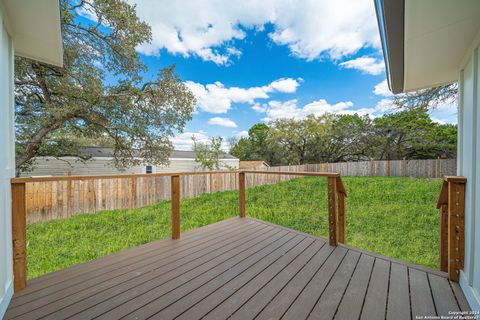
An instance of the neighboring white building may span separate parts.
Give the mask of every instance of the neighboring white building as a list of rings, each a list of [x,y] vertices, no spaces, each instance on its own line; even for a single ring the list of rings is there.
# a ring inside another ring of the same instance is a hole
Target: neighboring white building
[[[389,84],[393,93],[398,93],[441,85],[459,81],[458,143],[457,174],[467,177],[466,189],[464,270],[460,274],[460,284],[473,310],[480,310],[480,128],[480,60],[479,56],[480,44],[480,0],[376,0],[377,15],[382,36],[382,41],[387,69]]]
[[[3,316],[13,293],[12,229],[11,222],[11,192],[10,179],[15,176],[15,156],[14,143],[15,139],[14,126],[14,55],[19,55],[58,66],[62,66],[62,46],[60,24],[60,9],[58,0],[0,0],[0,18],[1,22],[0,49],[0,154],[0,319]]]
[[[156,166],[146,163],[124,169],[119,169],[114,166],[113,159],[113,152],[111,148],[93,147],[88,147],[81,151],[82,156],[88,157],[88,160],[83,160],[77,157],[63,157],[59,158],[51,157],[41,157],[35,158],[35,164],[32,171],[22,173],[21,177],[46,176],[58,176],[67,175],[70,171],[72,175],[100,175],[123,174],[133,174],[167,172],[186,172],[203,170],[200,164],[195,161],[196,157],[194,151],[186,151],[176,150],[172,152],[169,158],[170,164],[167,166]],[[225,153],[220,157],[221,169],[239,169],[239,159]]]

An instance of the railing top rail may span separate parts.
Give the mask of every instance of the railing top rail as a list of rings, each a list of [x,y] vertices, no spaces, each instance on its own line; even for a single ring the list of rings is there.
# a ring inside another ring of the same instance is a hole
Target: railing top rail
[[[336,177],[340,177],[340,173],[319,172],[304,172],[282,171],[247,170],[219,170],[215,171],[207,171],[185,172],[168,172],[145,174],[128,174],[106,175],[89,175],[67,176],[30,177],[20,178],[11,178],[11,184],[28,183],[38,182],[61,181],[87,180],[104,179],[120,179],[148,177],[160,177],[183,176],[197,175],[220,174],[232,174],[244,172],[244,173],[263,174],[289,175],[306,176]]]
[[[241,172],[247,173],[260,174],[267,174],[288,175],[309,176],[331,177],[340,177],[340,173],[322,172],[313,172],[291,171],[277,171],[257,170],[242,170]]]
[[[160,177],[183,176],[197,175],[214,174],[229,174],[238,173],[242,171],[236,170],[218,170],[216,171],[204,171],[182,172],[168,172],[145,174],[128,174],[106,175],[89,175],[67,176],[59,176],[37,177],[13,178],[11,180],[11,184],[39,182],[58,181],[88,180],[101,179],[120,179],[148,177]]]
[[[443,181],[441,189],[438,200],[437,201],[437,206],[438,210],[442,205],[444,205],[448,204],[448,186],[449,182],[458,183],[462,184],[467,182],[467,178],[464,176],[443,176]]]
[[[467,179],[465,176],[443,176],[443,180],[447,182],[453,182],[466,183]]]

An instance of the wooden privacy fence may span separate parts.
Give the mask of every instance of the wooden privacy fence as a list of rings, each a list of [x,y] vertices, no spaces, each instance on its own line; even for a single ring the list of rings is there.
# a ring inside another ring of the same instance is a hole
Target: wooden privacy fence
[[[100,176],[50,177],[42,179],[22,178],[16,180],[25,182],[26,198],[27,224],[69,217],[81,213],[95,213],[99,211],[142,207],[170,199],[170,193],[171,173],[151,174]],[[257,168],[265,173],[246,176],[246,187],[275,183],[295,178],[295,176],[283,174],[270,175],[270,172],[337,172],[343,176],[402,176],[440,178],[444,175],[450,176],[455,174],[456,167],[454,159],[439,159],[433,160],[368,161],[364,162],[309,164],[304,165]],[[198,172],[180,175],[181,186],[180,198],[188,198],[198,196],[205,193],[238,189],[238,175],[228,171],[214,171],[207,173]]]
[[[439,198],[437,202],[437,207],[440,211],[440,270],[447,272],[450,280],[458,282],[460,273],[464,266],[464,240],[465,218],[465,192],[466,178],[459,176],[444,176],[443,182]]]
[[[349,162],[327,163],[309,164],[294,166],[290,166],[290,168],[295,167],[298,171],[315,172],[337,172],[342,176],[400,176],[422,178],[441,178],[444,176],[452,176],[456,174],[456,159],[428,159],[426,160],[385,160],[371,161]]]
[[[235,181],[234,185],[239,193],[239,216],[242,218],[246,216],[245,204],[246,192],[246,187],[258,180],[257,176],[262,176],[262,183],[274,183],[284,179],[300,176],[326,177],[328,182],[328,207],[329,241],[330,245],[345,243],[346,223],[345,215],[347,194],[339,173],[282,171],[263,171],[250,170],[246,171],[237,171],[174,173],[85,177],[75,176],[32,178],[16,178],[11,180],[12,190],[12,229],[14,272],[14,287],[16,292],[26,287],[26,242],[27,209],[29,198],[27,183],[42,183],[53,182],[66,184],[68,198],[61,198],[70,204],[72,200],[68,197],[73,197],[73,184],[80,181],[86,185],[86,193],[93,194],[91,201],[93,207],[100,203],[105,206],[107,202],[107,186],[105,180],[122,180],[117,184],[129,186],[126,192],[120,192],[124,198],[123,203],[128,206],[135,206],[146,200],[140,193],[144,191],[149,194],[146,198],[160,195],[171,201],[171,217],[172,239],[180,239],[180,203],[182,197],[194,196],[199,192],[223,190],[227,186],[232,187],[231,181]],[[150,193],[149,187],[155,189],[156,185],[142,179],[160,179],[164,189],[167,183],[169,191],[156,192]],[[100,199],[95,195],[94,188],[98,184],[105,192],[101,194]],[[230,182],[226,184],[222,184],[226,180]],[[141,189],[139,194],[139,185]]]

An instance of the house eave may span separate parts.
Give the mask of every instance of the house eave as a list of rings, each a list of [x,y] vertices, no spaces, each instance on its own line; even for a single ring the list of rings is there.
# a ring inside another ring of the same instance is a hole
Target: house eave
[[[63,65],[63,48],[61,32],[60,5],[58,0],[0,0],[0,4],[3,10],[7,12],[5,24],[7,31],[12,38],[15,50],[15,55],[24,57],[52,65],[62,67]]]
[[[384,59],[386,66],[387,79],[390,90],[395,94],[400,93],[404,91],[404,42],[405,0],[374,0],[375,7],[381,40],[383,49]]]

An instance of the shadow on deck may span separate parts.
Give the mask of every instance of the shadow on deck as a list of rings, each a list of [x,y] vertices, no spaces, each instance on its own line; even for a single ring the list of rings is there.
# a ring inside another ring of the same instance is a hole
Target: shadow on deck
[[[30,281],[27,288],[14,296],[6,315],[6,319],[176,319],[331,319],[411,319],[418,315],[448,315],[449,311],[470,310],[458,284],[448,280],[445,273],[401,262],[346,246],[332,247],[323,239],[250,218],[233,218],[186,233],[178,240],[164,239],[50,274]]]

